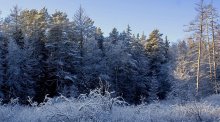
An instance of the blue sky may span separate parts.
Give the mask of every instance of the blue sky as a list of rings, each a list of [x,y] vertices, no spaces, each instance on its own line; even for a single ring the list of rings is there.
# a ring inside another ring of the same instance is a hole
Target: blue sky
[[[196,14],[194,7],[195,7],[195,3],[200,0],[0,0],[0,9],[4,15],[1,16],[5,16],[9,14],[12,7],[16,5],[23,9],[29,8],[28,9],[32,8],[39,9],[45,6],[48,9],[49,13],[53,13],[56,10],[60,10],[66,12],[71,20],[76,10],[81,4],[86,11],[87,15],[91,17],[95,21],[95,25],[101,28],[106,36],[107,36],[114,26],[120,31],[124,30],[129,23],[134,34],[143,32],[147,35],[154,29],[158,29],[165,35],[167,35],[170,41],[175,41],[179,39],[183,39],[186,34],[183,30],[184,29],[184,25],[188,24],[192,20],[193,20]],[[215,5],[220,13],[220,0],[213,0]],[[209,2],[212,0],[205,0],[205,2]]]

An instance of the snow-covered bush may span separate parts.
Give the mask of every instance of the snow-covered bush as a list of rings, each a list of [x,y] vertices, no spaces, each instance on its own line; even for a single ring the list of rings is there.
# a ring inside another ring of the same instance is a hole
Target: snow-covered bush
[[[61,95],[60,97],[54,98],[50,98],[46,97],[47,100],[42,104],[37,106],[35,104],[31,104],[34,106],[22,106],[16,103],[17,99],[11,100],[12,103],[7,105],[0,105],[0,122],[21,122],[25,121],[38,122],[75,122],[92,122],[96,121],[101,122],[119,122],[117,121],[125,122],[144,122],[148,121],[161,122],[200,122],[220,122],[220,107],[218,104],[214,104],[219,96],[217,95],[201,100],[201,102],[191,102],[183,104],[179,104],[177,103],[173,104],[169,101],[157,102],[150,104],[142,104],[137,106],[129,105],[124,102],[119,100],[119,98],[112,98],[110,93],[106,91],[104,95],[103,94],[102,89],[95,89],[86,95],[82,95],[78,98],[67,98]]]

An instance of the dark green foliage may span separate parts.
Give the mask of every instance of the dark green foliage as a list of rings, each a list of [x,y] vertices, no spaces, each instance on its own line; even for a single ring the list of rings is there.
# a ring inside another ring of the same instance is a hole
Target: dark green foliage
[[[119,37],[119,33],[117,29],[115,28],[114,27],[112,31],[109,35],[109,37],[110,41],[114,44],[117,43]]]
[[[0,97],[3,98],[3,102],[8,102],[10,99],[10,85],[7,83],[8,79],[8,59],[7,61],[8,57],[7,59],[8,53],[8,39],[5,37],[0,33],[0,53],[1,53],[0,57],[1,55],[0,59],[1,57],[0,62],[1,64],[0,69],[1,73],[0,88],[1,90]]]
[[[106,39],[100,28],[95,28],[92,19],[85,15],[84,11],[81,7],[74,16],[74,20],[70,21],[65,13],[58,11],[51,15],[48,14],[47,9],[35,10],[24,10],[15,14],[18,17],[12,22],[7,23],[11,28],[4,30],[12,38],[9,43],[7,38],[0,38],[1,45],[1,82],[0,97],[7,102],[12,98],[19,97],[22,104],[28,104],[27,99],[29,96],[39,103],[44,102],[45,96],[54,97],[61,94],[68,97],[77,97],[83,93],[88,93],[93,89],[102,86],[104,90],[108,89],[107,85],[111,91],[115,91],[115,96],[122,96],[125,101],[131,104],[140,104],[140,103],[157,99],[165,99],[170,87],[168,75],[169,71],[168,65],[170,60],[169,51],[169,43],[167,39],[164,41],[158,30],[154,30],[147,40],[145,35],[135,37],[132,33],[131,27],[128,25],[126,30],[120,33],[115,27]],[[143,42],[148,42],[144,46]],[[106,84],[99,84],[104,82]],[[101,93],[104,95],[104,91]]]
[[[21,48],[23,49],[24,47],[24,37],[21,29],[18,30],[13,33],[13,37],[16,42],[20,47]]]
[[[156,94],[158,98],[159,99],[163,99],[166,97],[166,93],[169,91],[170,87],[169,81],[168,78],[169,74],[168,67],[168,54],[169,44],[167,38],[165,42],[164,41],[162,38],[162,34],[158,32],[160,31],[158,30],[154,30],[150,35],[145,45],[146,54],[149,60],[149,71],[147,71],[147,74],[153,86],[156,84],[157,87],[156,88],[152,88],[152,91],[155,92],[150,94]],[[153,82],[152,79],[154,79],[153,76],[154,76],[156,81]]]

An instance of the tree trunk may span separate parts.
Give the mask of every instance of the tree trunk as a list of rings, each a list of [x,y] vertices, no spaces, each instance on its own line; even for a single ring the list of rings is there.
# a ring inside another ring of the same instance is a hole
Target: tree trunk
[[[215,88],[214,89],[216,94],[218,94],[218,89],[217,91],[218,86],[217,81],[216,66],[217,68],[216,64],[216,60],[215,47],[215,35],[214,24],[213,20],[214,22],[213,18],[213,14],[212,17],[211,25],[212,31],[212,41],[213,55],[213,64],[214,72],[213,70],[214,74],[214,83],[215,87],[214,85]]]
[[[197,71],[196,86],[196,93],[198,96],[199,88],[200,76],[200,72],[201,58],[201,46],[203,38],[203,29],[204,15],[203,16],[204,13],[203,8],[200,9],[203,9],[201,11],[200,26],[200,31],[199,35],[200,33],[199,37],[200,35],[199,40],[198,52],[197,67]],[[203,7],[203,3],[202,2],[201,7],[202,7]]]
[[[80,64],[83,65],[83,33],[81,29],[80,32]]]
[[[206,34],[207,38],[208,48],[208,53],[209,67],[209,76],[211,83],[213,79],[212,65],[212,63],[211,59],[212,61],[211,56],[211,48],[209,36],[209,32],[208,19],[206,19],[206,26],[207,36]]]
[[[201,61],[200,63],[201,59],[201,38],[199,42],[198,53],[197,66],[197,73],[196,86],[196,92],[198,96],[199,88],[200,74],[200,65]]]

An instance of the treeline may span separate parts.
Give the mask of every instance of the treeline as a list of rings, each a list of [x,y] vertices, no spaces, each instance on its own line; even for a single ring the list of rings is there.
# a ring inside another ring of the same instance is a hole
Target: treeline
[[[80,7],[74,15],[74,19],[70,20],[65,12],[57,11],[52,14],[48,13],[46,7],[40,10],[30,9],[20,10],[16,5],[11,11],[10,15],[1,21],[0,54],[1,52],[0,67],[0,96],[3,100],[3,104],[9,102],[11,98],[19,98],[20,102],[26,104],[28,96],[39,103],[44,101],[45,96],[52,97],[57,96],[61,94],[68,97],[76,97],[81,94],[86,93],[93,89],[100,87],[105,90],[115,91],[114,96],[120,96],[129,103],[138,104],[143,101],[148,101],[164,99],[170,89],[169,78],[168,76],[169,70],[168,66],[170,58],[169,53],[169,43],[167,38],[164,40],[159,30],[154,30],[150,35],[148,40],[144,34],[140,37],[139,35],[135,36],[131,33],[131,29],[129,25],[125,31],[119,32],[115,27],[110,33],[108,37],[104,37],[100,28],[94,26],[94,21],[85,14],[84,10]]]
[[[10,15],[2,20],[0,25],[0,97],[4,103],[8,103],[11,98],[19,98],[19,102],[23,104],[28,104],[28,97],[39,103],[44,101],[45,96],[52,97],[63,95],[67,97],[77,97],[81,94],[89,93],[93,89],[99,87],[103,90],[102,94],[105,95],[105,90],[114,91],[113,96],[120,96],[127,102],[133,104],[139,104],[143,102],[149,102],[171,98],[179,98],[182,100],[188,100],[201,97],[220,92],[220,52],[219,48],[220,36],[220,30],[218,14],[212,4],[205,5],[202,0],[196,7],[197,13],[195,20],[190,23],[185,29],[190,34],[189,38],[170,45],[167,37],[162,37],[163,34],[156,29],[151,32],[147,38],[145,34],[139,35],[134,35],[129,24],[123,32],[120,32],[114,27],[106,38],[100,28],[94,26],[94,21],[86,15],[81,6],[74,15],[73,20],[70,20],[65,12],[57,11],[52,14],[48,13],[46,7],[40,10],[30,9],[20,10],[16,5],[12,10]]]

